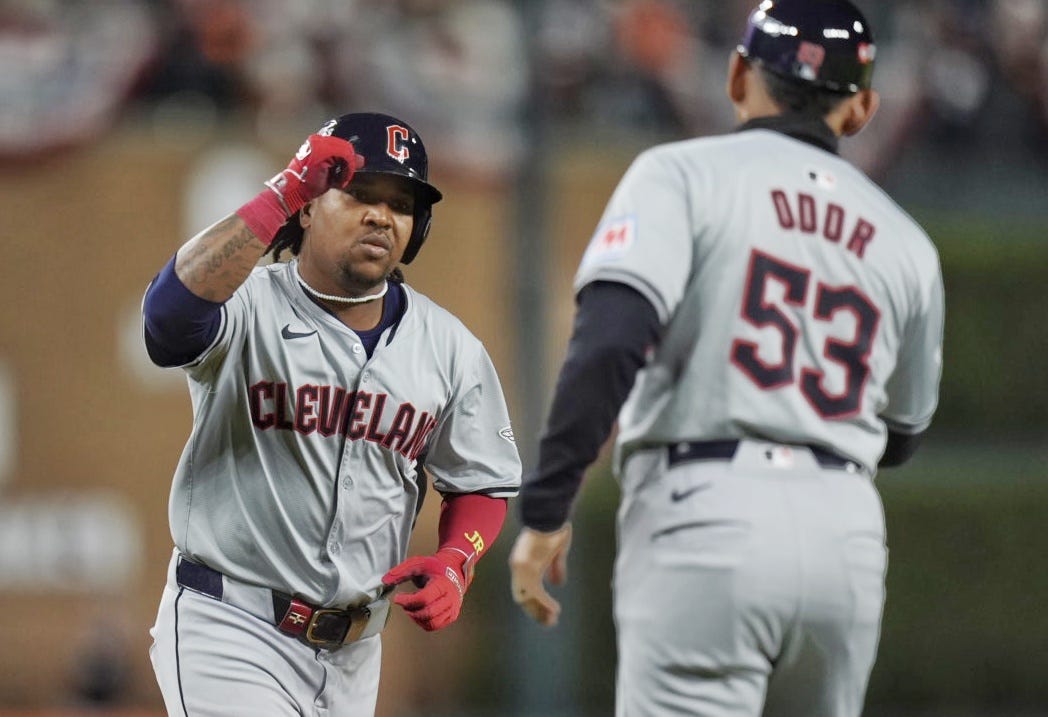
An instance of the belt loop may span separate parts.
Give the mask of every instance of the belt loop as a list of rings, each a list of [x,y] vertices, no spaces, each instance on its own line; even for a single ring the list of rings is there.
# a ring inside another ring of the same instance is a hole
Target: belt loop
[[[739,440],[718,440],[713,441],[681,442],[668,445],[668,463],[669,467],[686,462],[705,460],[730,460],[734,458],[739,445]]]
[[[808,446],[815,460],[824,468],[842,469],[849,473],[861,473],[866,472],[865,467],[859,463],[843,456],[818,446]]]
[[[223,579],[222,574],[204,565],[194,562],[183,555],[178,556],[176,568],[176,581],[178,585],[203,594],[221,601],[223,597]]]

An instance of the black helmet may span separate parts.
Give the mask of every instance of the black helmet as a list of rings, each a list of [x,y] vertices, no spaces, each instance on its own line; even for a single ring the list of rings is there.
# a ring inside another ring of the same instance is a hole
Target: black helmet
[[[378,113],[351,113],[329,120],[318,130],[317,134],[342,138],[352,143],[357,154],[364,158],[365,165],[356,174],[391,174],[408,178],[415,191],[415,203],[413,231],[400,261],[405,264],[410,263],[418,253],[429,232],[432,215],[432,205],[442,199],[442,193],[428,182],[428,160],[425,148],[419,135],[406,123],[392,116]],[[278,232],[278,237],[297,234],[301,237],[303,230],[296,216],[291,218]]]
[[[737,49],[742,56],[759,64],[768,71],[797,83],[808,84],[831,91],[850,94],[871,86],[876,50],[870,25],[860,11],[848,0],[765,0],[750,14],[745,34]]]

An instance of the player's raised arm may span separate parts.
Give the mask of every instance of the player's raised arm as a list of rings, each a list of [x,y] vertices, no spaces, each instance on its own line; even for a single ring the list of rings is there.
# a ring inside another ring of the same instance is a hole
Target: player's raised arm
[[[345,188],[363,163],[350,142],[340,138],[315,134],[307,138],[286,169],[265,183],[265,189],[233,213],[189,240],[177,253],[175,272],[186,288],[199,298],[214,302],[225,302],[246,279],[281,227],[307,203],[332,188]]]

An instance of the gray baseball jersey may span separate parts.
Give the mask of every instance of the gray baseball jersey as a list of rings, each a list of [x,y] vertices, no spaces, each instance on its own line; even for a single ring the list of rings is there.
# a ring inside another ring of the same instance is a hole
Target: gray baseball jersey
[[[194,427],[177,467],[169,507],[173,541],[181,553],[238,580],[301,596],[315,604],[337,606],[367,602],[381,593],[381,575],[404,559],[418,506],[422,458],[439,491],[455,493],[480,492],[497,497],[513,496],[519,488],[520,464],[500,383],[485,348],[457,319],[425,297],[404,285],[407,306],[401,321],[385,331],[369,359],[355,333],[308,298],[298,282],[296,261],[257,268],[224,306],[221,329],[213,344],[186,369],[193,405]]]
[[[778,132],[751,128],[733,135],[658,146],[638,157],[614,193],[575,279],[578,290],[595,281],[624,282],[651,300],[665,329],[620,413],[615,463],[623,486],[614,585],[619,647],[617,715],[762,715],[766,717],[858,717],[877,648],[887,559],[883,513],[871,477],[885,448],[887,428],[910,434],[925,429],[935,410],[941,362],[943,295],[937,254],[924,232],[865,176],[835,155]]]
[[[786,443],[814,444],[833,450],[872,469],[885,449],[886,425],[903,434],[926,429],[936,406],[941,360],[943,293],[937,253],[924,231],[867,177],[839,157],[777,132],[752,130],[728,136],[698,139],[661,146],[641,154],[621,181],[585,254],[576,278],[576,290],[597,279],[626,283],[648,297],[666,325],[666,336],[643,371],[619,417],[618,464],[635,447],[692,440],[758,437]]]

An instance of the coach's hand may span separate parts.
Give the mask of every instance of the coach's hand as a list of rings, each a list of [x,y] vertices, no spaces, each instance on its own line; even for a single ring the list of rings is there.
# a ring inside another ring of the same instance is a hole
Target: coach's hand
[[[439,630],[455,621],[459,615],[468,583],[463,570],[464,555],[458,551],[444,549],[431,556],[409,558],[393,568],[383,576],[382,581],[389,588],[410,580],[419,589],[412,593],[397,594],[392,601],[401,606],[412,620],[427,631]]]
[[[556,625],[561,609],[560,604],[549,595],[545,589],[543,579],[548,575],[550,582],[557,585],[563,584],[567,577],[567,558],[571,541],[571,526],[569,522],[559,529],[548,533],[525,528],[519,533],[508,562],[511,570],[511,587],[513,598],[529,616],[544,626]]]
[[[364,166],[364,158],[356,153],[351,142],[337,137],[313,134],[306,139],[287,168],[265,183],[267,187],[275,193],[287,217],[291,217],[307,203],[333,187],[343,189],[348,185],[356,171]]]

